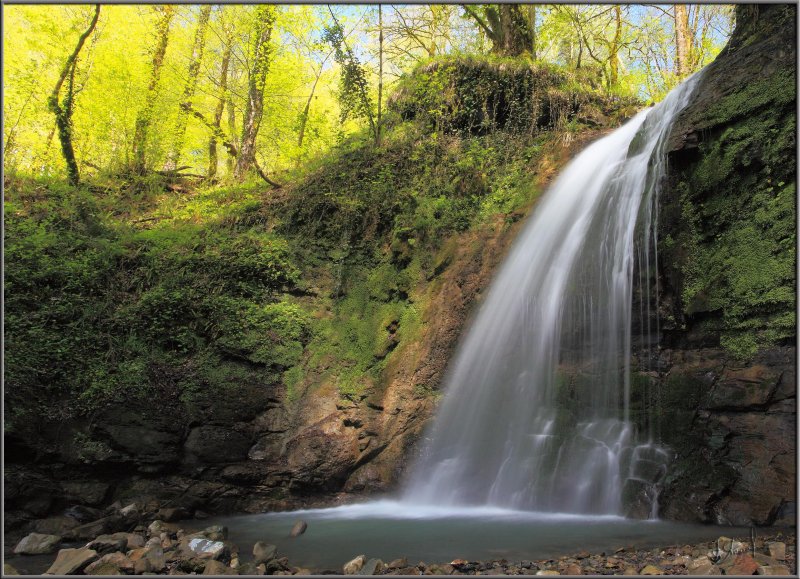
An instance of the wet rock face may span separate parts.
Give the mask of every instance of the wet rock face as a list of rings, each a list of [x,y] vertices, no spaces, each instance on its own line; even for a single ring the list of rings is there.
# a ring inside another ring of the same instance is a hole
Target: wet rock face
[[[659,304],[651,304],[659,312],[663,330],[659,349],[640,349],[640,363],[651,371],[642,374],[642,401],[635,401],[651,415],[650,424],[676,454],[660,498],[661,516],[672,519],[740,525],[794,524],[796,471],[796,333],[794,327],[794,288],[794,269],[782,265],[783,260],[793,261],[795,218],[795,26],[796,7],[787,5],[736,7],[740,23],[728,46],[705,72],[689,106],[678,116],[670,138],[669,175],[660,197]]]
[[[675,359],[667,382],[661,385],[662,394],[672,389],[674,395],[689,388],[697,401],[689,422],[682,423],[683,428],[669,428],[673,415],[686,411],[663,409],[662,435],[676,455],[669,472],[667,485],[661,498],[661,515],[667,518],[741,525],[790,524],[793,518],[791,505],[794,501],[795,461],[795,372],[793,347],[769,351],[769,371],[765,371],[765,358],[756,359],[750,366],[736,367],[723,350],[710,350],[667,353]]]

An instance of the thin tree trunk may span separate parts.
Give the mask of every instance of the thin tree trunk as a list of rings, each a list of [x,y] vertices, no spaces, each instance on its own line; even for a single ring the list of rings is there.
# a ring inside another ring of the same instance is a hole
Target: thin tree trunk
[[[377,147],[380,143],[381,135],[382,97],[383,89],[383,30],[382,9],[382,5],[378,3],[379,31],[379,69],[378,90],[377,119],[375,129],[375,144]]]
[[[88,27],[80,37],[75,48],[65,63],[55,87],[48,100],[48,107],[55,116],[58,133],[63,155],[66,163],[69,183],[74,186],[78,185],[80,181],[79,171],[74,151],[72,139],[72,121],[74,90],[74,78],[79,54],[86,40],[96,27],[100,11],[100,4],[96,4],[94,15]],[[63,84],[67,81],[67,90],[63,100],[59,104],[59,97]]]
[[[529,27],[531,42],[531,56],[534,61],[537,57],[536,44],[536,4],[530,4],[528,8],[529,12]]]
[[[316,88],[321,77],[322,71],[322,66],[316,76],[312,88],[305,105],[304,110],[301,116],[298,138],[298,148],[302,149],[307,121],[310,113],[310,106],[314,96]]]
[[[227,102],[227,118],[229,134],[231,135],[231,140],[237,145],[235,136],[237,134],[236,127],[236,113],[231,95],[229,92]],[[228,157],[226,163],[227,171],[228,175],[233,175],[235,168],[235,161],[234,157]]]
[[[255,143],[263,113],[263,102],[265,81],[270,62],[270,41],[275,15],[275,7],[268,5],[258,5],[256,9],[256,37],[253,55],[253,63],[250,71],[248,85],[248,99],[243,122],[241,143],[233,175],[238,179],[243,179],[247,173],[255,164]]]
[[[161,12],[161,16],[156,26],[157,43],[152,62],[151,75],[144,107],[138,113],[135,125],[134,142],[134,170],[142,175],[146,169],[146,159],[147,141],[151,119],[157,96],[157,88],[169,39],[169,30],[171,21],[174,15],[174,8],[168,4],[160,7],[154,7],[154,9]]]
[[[212,132],[222,143],[231,158],[238,158],[239,152],[232,140],[227,139],[225,135],[220,128],[209,121],[198,111],[192,108],[191,103],[184,103],[183,108],[187,114],[191,114],[209,128]],[[270,179],[259,165],[257,160],[253,159],[253,166],[258,174],[267,183],[275,188],[280,188],[282,185]]]
[[[194,39],[191,59],[189,65],[187,78],[181,102],[185,103],[190,102],[194,95],[204,51],[205,41],[212,5],[207,3],[201,8]],[[179,111],[174,134],[173,148],[167,164],[167,169],[173,169],[178,166],[181,151],[183,147],[188,118],[182,107]]]
[[[679,78],[683,78],[690,73],[690,61],[691,39],[689,32],[689,18],[687,6],[682,4],[674,4],[675,28],[676,54],[676,72]]]
[[[211,178],[215,177],[218,169],[217,139],[216,135],[220,130],[222,118],[227,97],[228,70],[232,51],[232,38],[228,37],[223,51],[220,74],[220,96],[215,111],[213,125],[216,129],[212,134],[209,141],[209,160],[208,177]]]
[[[621,9],[619,5],[614,6],[615,21],[616,27],[612,43],[610,44],[609,55],[610,75],[609,80],[610,88],[614,88],[618,85],[619,69],[619,49],[621,37],[622,24]]]

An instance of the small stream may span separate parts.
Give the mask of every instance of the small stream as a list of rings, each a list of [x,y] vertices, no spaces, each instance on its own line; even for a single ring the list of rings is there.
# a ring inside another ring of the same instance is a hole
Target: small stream
[[[748,528],[709,526],[660,521],[642,521],[613,516],[584,516],[568,514],[529,512],[487,507],[466,508],[412,507],[403,502],[385,500],[368,503],[323,509],[211,518],[202,525],[220,524],[228,527],[230,540],[239,546],[241,559],[245,561],[252,557],[252,545],[260,540],[276,545],[280,555],[289,557],[290,564],[318,572],[327,570],[340,572],[343,564],[361,553],[387,562],[405,556],[412,565],[420,561],[428,563],[447,563],[456,558],[482,561],[505,558],[509,561],[546,559],[583,551],[612,553],[619,547],[653,548],[673,544],[683,545],[715,539],[722,535],[748,535]],[[298,538],[290,538],[289,533],[297,519],[308,523],[308,530]]]

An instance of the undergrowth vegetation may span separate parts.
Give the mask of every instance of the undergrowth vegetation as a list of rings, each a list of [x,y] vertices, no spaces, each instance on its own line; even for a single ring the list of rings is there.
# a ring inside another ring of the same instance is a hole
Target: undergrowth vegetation
[[[395,99],[381,147],[356,137],[311,165],[303,178],[279,191],[267,191],[257,183],[209,185],[170,182],[165,176],[99,178],[92,184],[73,189],[57,181],[9,176],[6,185],[6,429],[32,429],[40,418],[61,420],[90,415],[111,404],[176,397],[188,417],[200,416],[210,400],[229,398],[247,385],[259,384],[277,397],[295,401],[314,384],[334,383],[342,397],[360,396],[367,388],[381,385],[382,373],[395,349],[420,337],[427,299],[422,287],[446,268],[446,240],[472,229],[490,226],[502,214],[510,224],[539,194],[532,180],[539,161],[564,135],[598,123],[613,125],[631,110],[632,103],[613,103],[570,75],[501,62],[451,59],[424,67],[405,83],[429,113],[409,115],[407,97]],[[508,125],[517,107],[530,108],[535,102],[564,104],[558,116],[531,116]],[[458,119],[483,116],[491,105],[494,112],[474,131]],[[520,92],[515,83],[519,76],[532,79]],[[509,108],[504,114],[495,105],[502,100]]]
[[[716,335],[725,348],[739,359],[748,360],[762,347],[794,341],[796,333],[796,252],[796,183],[793,151],[796,147],[795,90],[793,74],[781,72],[759,82],[753,82],[719,101],[705,113],[709,124],[721,126],[701,144],[701,155],[687,166],[679,168],[677,190],[680,206],[680,224],[675,229],[676,235],[666,237],[664,244],[667,260],[681,265],[682,282],[681,295],[686,315],[697,318],[697,323],[712,335]]]

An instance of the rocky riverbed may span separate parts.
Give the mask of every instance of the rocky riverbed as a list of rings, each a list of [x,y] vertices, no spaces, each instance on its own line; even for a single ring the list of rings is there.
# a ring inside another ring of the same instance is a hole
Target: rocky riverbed
[[[759,529],[750,537],[720,537],[715,541],[650,549],[621,546],[610,552],[580,552],[545,560],[519,561],[496,560],[482,561],[411,562],[402,557],[385,562],[364,554],[348,560],[344,552],[341,567],[329,569],[310,569],[294,565],[266,540],[240,546],[229,541],[227,527],[220,525],[203,526],[203,513],[195,513],[195,518],[186,520],[187,513],[181,509],[161,507],[155,504],[133,503],[125,506],[116,503],[104,511],[73,509],[61,516],[31,521],[25,534],[6,535],[4,574],[103,575],[147,574],[266,575],[352,574],[367,575],[669,575],[794,575],[796,571],[796,534],[794,530]],[[305,532],[307,526],[301,522],[285,532],[297,537]]]

